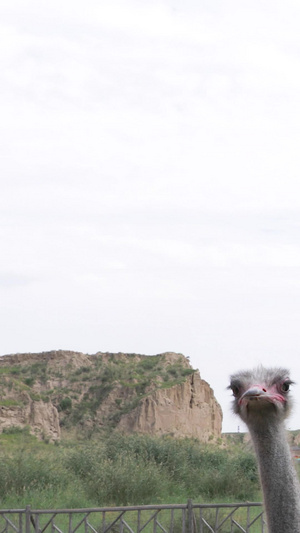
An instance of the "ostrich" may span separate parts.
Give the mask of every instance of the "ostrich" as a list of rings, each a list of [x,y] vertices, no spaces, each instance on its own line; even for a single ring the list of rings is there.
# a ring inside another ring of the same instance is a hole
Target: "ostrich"
[[[300,533],[300,487],[297,475],[292,460],[285,429],[284,422],[290,411],[289,389],[292,382],[289,377],[289,372],[282,368],[265,369],[260,367],[252,371],[244,371],[232,375],[230,384],[228,388],[232,390],[234,398],[233,409],[247,425],[253,442],[259,466],[260,477],[263,493],[269,533]]]

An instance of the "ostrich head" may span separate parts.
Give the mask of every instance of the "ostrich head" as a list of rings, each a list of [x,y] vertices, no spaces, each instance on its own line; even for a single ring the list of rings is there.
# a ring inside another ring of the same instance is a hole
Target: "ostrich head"
[[[289,415],[290,407],[289,389],[292,382],[289,377],[289,373],[286,369],[280,368],[276,368],[266,369],[262,367],[258,367],[252,371],[242,371],[231,376],[230,386],[228,388],[232,390],[234,398],[233,403],[233,411],[249,426],[265,424],[267,420],[276,418],[282,421]]]

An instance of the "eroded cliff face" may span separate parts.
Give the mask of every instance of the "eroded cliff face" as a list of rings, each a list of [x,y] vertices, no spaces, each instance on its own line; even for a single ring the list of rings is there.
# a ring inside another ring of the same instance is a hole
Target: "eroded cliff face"
[[[216,400],[212,389],[206,381],[202,380],[199,373],[195,373],[187,378],[185,382],[169,388],[164,388],[157,390],[147,397],[142,400],[140,405],[134,411],[123,416],[118,426],[119,429],[125,432],[138,432],[156,435],[162,435],[169,434],[176,437],[194,437],[206,442],[213,437],[220,437],[222,429],[222,411],[220,406]]]
[[[17,396],[15,400],[11,400],[12,405],[9,406],[0,404],[0,430],[3,431],[16,427],[23,428],[28,426],[33,434],[40,438],[53,442],[60,439],[61,433],[59,421],[59,416],[57,408],[50,402],[46,403],[40,400],[38,401],[32,400],[25,391],[21,395]],[[14,401],[21,405],[13,405]]]
[[[95,356],[67,351],[53,351],[36,354],[19,354],[0,357],[0,432],[9,428],[29,426],[31,432],[42,438],[52,441],[58,440],[61,435],[61,427],[76,428],[82,432],[94,430],[98,428],[110,428],[126,433],[136,432],[158,435],[168,434],[177,437],[195,437],[203,441],[221,436],[222,412],[211,388],[207,382],[202,380],[198,371],[193,370],[187,358],[182,355],[170,352],[153,356],[120,353],[116,354],[98,352]]]

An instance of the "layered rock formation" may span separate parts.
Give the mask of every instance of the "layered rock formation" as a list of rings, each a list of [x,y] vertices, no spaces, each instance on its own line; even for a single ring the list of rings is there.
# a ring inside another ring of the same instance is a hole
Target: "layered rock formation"
[[[213,391],[207,382],[202,380],[199,373],[195,373],[187,378],[185,382],[166,389],[159,389],[155,391],[150,395],[142,400],[140,405],[133,411],[123,416],[118,426],[119,429],[125,432],[138,432],[156,435],[162,435],[169,434],[176,437],[195,437],[202,441],[207,441],[212,437],[220,437],[222,428],[222,411],[214,396]]]
[[[193,370],[187,358],[181,354],[167,353],[154,356],[146,356],[135,354],[123,354],[99,353],[91,355],[67,351],[53,351],[36,354],[19,354],[0,357],[0,430],[7,432],[8,428],[29,426],[30,430],[39,437],[54,441],[60,438],[62,426],[67,429],[76,427],[80,432],[92,431],[102,428],[111,428],[125,433],[136,432],[158,435],[168,434],[178,437],[194,437],[204,441],[221,436],[222,411],[209,384],[201,378],[198,371]]]
[[[0,430],[5,431],[16,427],[23,428],[27,426],[31,429],[31,432],[41,438],[46,439],[52,442],[59,439],[61,434],[58,410],[51,402],[47,403],[40,400],[38,401],[32,400],[28,394],[25,392],[21,395],[17,395],[15,400],[7,403],[7,399],[1,407],[1,399],[0,401]]]

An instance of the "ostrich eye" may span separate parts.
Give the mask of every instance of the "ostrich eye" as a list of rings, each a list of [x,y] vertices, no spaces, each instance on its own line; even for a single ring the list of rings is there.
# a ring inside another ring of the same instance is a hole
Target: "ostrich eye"
[[[233,394],[235,397],[239,395],[240,389],[237,385],[231,385],[231,389]]]
[[[281,391],[285,393],[289,391],[290,385],[291,383],[288,381],[286,381],[282,383],[281,386]]]

